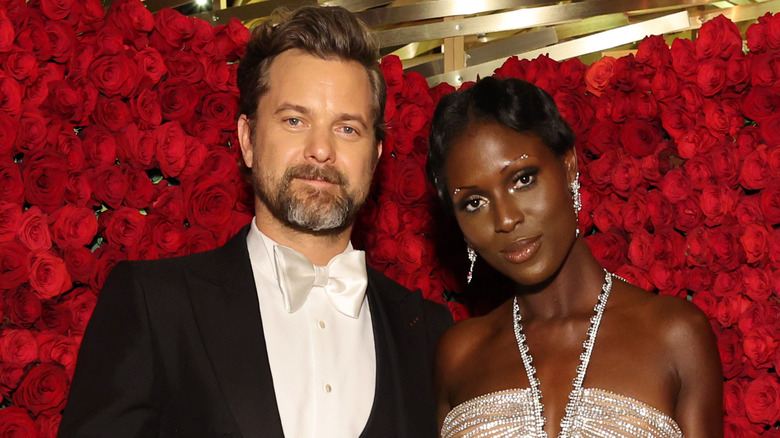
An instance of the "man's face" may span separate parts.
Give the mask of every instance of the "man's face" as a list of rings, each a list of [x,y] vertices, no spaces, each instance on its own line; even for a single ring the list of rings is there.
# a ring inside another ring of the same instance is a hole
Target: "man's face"
[[[244,163],[252,169],[252,180],[256,198],[258,217],[267,212],[284,225],[298,230],[320,234],[343,231],[352,224],[367,195],[381,145],[375,142],[371,109],[372,97],[368,74],[360,64],[354,61],[324,60],[298,50],[289,50],[278,55],[269,68],[268,91],[260,99],[253,130],[249,128],[249,121],[243,114],[237,123]]]

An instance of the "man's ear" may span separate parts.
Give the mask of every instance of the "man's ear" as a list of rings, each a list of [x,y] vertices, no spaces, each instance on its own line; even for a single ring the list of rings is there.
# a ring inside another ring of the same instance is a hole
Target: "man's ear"
[[[251,168],[253,163],[253,154],[254,150],[252,140],[252,134],[249,120],[245,114],[241,114],[237,123],[237,128],[238,138],[244,163],[249,168]]]
[[[381,158],[383,149],[383,142],[379,141],[376,146],[377,148],[377,159],[376,159],[372,169],[372,174],[373,174],[377,167],[378,163]]]

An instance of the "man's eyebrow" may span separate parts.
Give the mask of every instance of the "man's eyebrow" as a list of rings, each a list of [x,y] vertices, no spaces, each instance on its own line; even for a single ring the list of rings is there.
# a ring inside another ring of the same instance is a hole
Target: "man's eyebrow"
[[[364,117],[358,114],[342,113],[337,117],[337,121],[355,121],[363,125],[364,128],[370,126]]]
[[[304,106],[290,103],[283,103],[276,109],[275,114],[277,114],[281,112],[290,110],[298,112],[304,114],[310,114],[310,109]]]

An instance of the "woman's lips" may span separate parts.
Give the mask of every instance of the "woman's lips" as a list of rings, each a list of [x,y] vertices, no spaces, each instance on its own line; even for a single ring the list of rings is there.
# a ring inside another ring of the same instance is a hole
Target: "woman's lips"
[[[524,238],[516,241],[504,248],[501,252],[502,256],[512,263],[521,263],[530,259],[539,250],[541,243],[541,236],[537,236],[530,238]]]

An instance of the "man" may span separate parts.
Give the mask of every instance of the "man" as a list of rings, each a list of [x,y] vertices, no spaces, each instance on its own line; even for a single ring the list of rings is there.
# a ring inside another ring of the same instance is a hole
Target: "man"
[[[257,29],[238,70],[242,114],[238,122],[238,137],[255,192],[256,218],[241,233],[214,251],[174,259],[118,264],[107,281],[82,344],[69,401],[61,424],[61,436],[421,437],[437,435],[431,385],[431,354],[438,336],[452,321],[445,307],[423,300],[420,294],[409,292],[366,265],[363,252],[352,250],[349,238],[355,216],[366,197],[381,148],[385,85],[376,67],[376,50],[366,28],[342,8],[302,8],[276,26]]]

